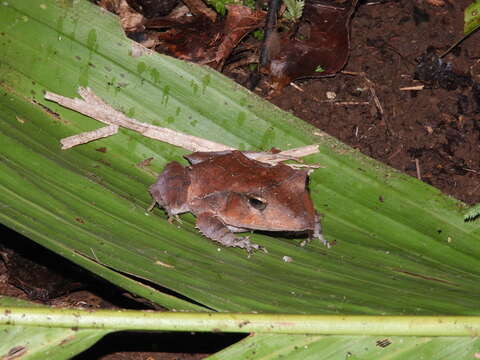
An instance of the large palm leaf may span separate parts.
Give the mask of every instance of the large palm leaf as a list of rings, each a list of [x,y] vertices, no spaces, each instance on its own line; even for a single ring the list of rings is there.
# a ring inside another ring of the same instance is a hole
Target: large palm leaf
[[[462,216],[463,204],[418,181],[371,160],[260,99],[212,70],[147,52],[137,58],[135,45],[122,34],[115,17],[85,1],[47,1],[2,2],[0,13],[0,128],[1,134],[0,221],[43,245],[132,292],[172,309],[211,309],[219,311],[248,311],[336,314],[439,314],[478,315],[480,262],[480,226],[478,222],[464,223]],[[310,189],[316,208],[322,213],[325,236],[338,244],[329,250],[317,242],[301,249],[298,240],[253,234],[254,241],[268,248],[269,254],[258,253],[248,259],[243,250],[220,248],[198,234],[191,215],[182,216],[183,224],[170,225],[162,211],[144,212],[151,200],[147,189],[168,160],[180,160],[184,151],[125,130],[110,138],[65,151],[59,149],[59,138],[99,127],[97,122],[43,100],[45,90],[73,97],[78,86],[89,86],[113,106],[142,121],[168,127],[242,149],[288,148],[315,143],[320,144],[320,153],[307,159],[325,166],[311,174]],[[137,278],[147,280],[194,300],[199,306],[140,283]],[[150,167],[137,165],[149,157],[155,158]],[[294,261],[287,264],[281,259],[289,255]]]

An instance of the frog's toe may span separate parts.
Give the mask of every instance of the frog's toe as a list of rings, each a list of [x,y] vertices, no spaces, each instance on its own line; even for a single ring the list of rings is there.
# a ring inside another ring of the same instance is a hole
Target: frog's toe
[[[311,241],[311,238],[309,237],[301,241],[300,246],[303,247],[307,246]]]
[[[183,222],[179,216],[178,214],[173,214],[175,215],[170,215],[169,214],[168,219],[167,221],[171,224],[175,223],[176,221],[179,224],[183,224]]]
[[[154,208],[157,204],[157,200],[154,199],[150,205],[146,210],[148,212],[154,211],[153,210]]]
[[[237,238],[234,246],[239,247],[244,249],[248,252],[249,256],[255,252],[256,251],[262,251],[268,254],[268,250],[264,247],[260,245],[250,242],[250,240],[248,236],[247,237]]]
[[[331,248],[331,243],[326,240],[323,236],[322,234],[318,234],[320,235],[316,237],[324,244],[322,245],[326,246],[327,248]]]
[[[328,248],[331,248],[332,244],[321,235],[323,234],[319,234],[316,236],[313,237],[317,239],[319,239],[322,244]],[[309,244],[311,243],[312,239],[311,237],[309,237],[301,241],[300,245],[301,247],[305,247]]]

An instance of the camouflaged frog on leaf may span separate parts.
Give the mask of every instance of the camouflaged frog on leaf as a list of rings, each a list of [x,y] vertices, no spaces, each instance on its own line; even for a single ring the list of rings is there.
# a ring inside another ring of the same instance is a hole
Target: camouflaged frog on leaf
[[[237,247],[245,249],[250,253],[256,250],[266,250],[259,245],[251,243],[248,237],[238,237],[233,233],[253,230],[295,232],[308,232],[310,237],[319,238],[326,246],[330,246],[321,234],[320,222],[306,187],[308,170],[296,170],[284,164],[271,165],[257,161],[248,157],[252,153],[236,151],[223,151],[221,152],[198,152],[185,156],[191,165],[186,167],[176,162],[169,163],[159,176],[156,183],[150,187],[150,192],[155,201],[166,210],[170,217],[181,213],[190,212],[196,216],[196,226],[203,235],[227,247]]]

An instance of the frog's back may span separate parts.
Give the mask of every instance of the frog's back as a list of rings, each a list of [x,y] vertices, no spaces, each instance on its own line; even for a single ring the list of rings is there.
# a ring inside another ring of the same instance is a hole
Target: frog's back
[[[248,158],[239,151],[225,152],[215,156],[207,157],[202,161],[194,164],[190,166],[189,171],[192,184],[202,187],[202,192],[206,192],[211,193],[219,191],[230,191],[244,193],[261,190],[267,188],[276,186],[285,181],[298,174],[299,170],[295,170],[284,164],[280,164],[273,166],[254,160]]]

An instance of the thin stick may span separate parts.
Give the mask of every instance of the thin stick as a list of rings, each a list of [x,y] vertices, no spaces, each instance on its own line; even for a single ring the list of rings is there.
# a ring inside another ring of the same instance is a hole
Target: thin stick
[[[375,84],[368,78],[364,72],[363,72],[342,71],[341,73],[348,75],[361,76],[369,89],[375,106],[381,117],[384,121],[385,123],[386,129],[390,134],[391,132],[386,118],[384,115],[384,110],[380,101],[377,95],[376,96]]]
[[[326,103],[338,106],[347,106],[366,105],[370,105],[372,104],[368,101],[363,101],[359,102],[353,101],[346,101],[326,100],[319,100],[316,98],[313,99],[319,103]]]
[[[119,128],[117,125],[109,125],[96,130],[90,131],[64,138],[60,140],[62,147],[61,149],[64,150],[68,149],[77,145],[86,143],[103,138],[113,135],[117,133]]]
[[[216,151],[233,150],[233,148],[201,138],[177,132],[167,128],[158,127],[150,124],[142,123],[133,118],[129,118],[122,113],[112,108],[96,95],[88,88],[79,87],[78,93],[85,100],[67,98],[57,94],[49,92],[45,92],[45,98],[58,103],[63,106],[76,111],[109,125],[116,125],[133,130],[142,134],[143,136],[151,138],[177,146],[181,147],[190,151]]]
[[[477,29],[464,36],[458,40],[452,45],[444,52],[439,56],[439,58],[443,58],[445,56],[461,43],[465,40],[472,34],[477,30],[479,29],[477,27]]]
[[[405,91],[418,91],[423,90],[425,86],[423,85],[415,85],[417,86],[413,86],[403,87],[398,90]]]
[[[71,109],[109,125],[100,129],[71,136],[61,140],[63,150],[78,145],[87,143],[94,140],[115,134],[119,127],[127,128],[140,133],[144,136],[186,149],[193,152],[201,151],[206,152],[231,150],[235,150],[234,148],[198,137],[185,134],[173,130],[144,123],[129,117],[114,109],[89,89],[80,87],[78,93],[83,99],[73,99],[49,92],[44,93],[47,100],[53,101],[67,108]],[[309,145],[302,147],[283,151],[276,154],[266,152],[262,153],[256,153],[250,157],[257,160],[271,164],[275,164],[282,161],[291,160],[300,161],[300,158],[309,155],[319,152],[318,145]],[[314,165],[309,166],[301,165],[300,167],[310,167],[315,168],[319,166]],[[297,167],[296,164],[289,164],[293,167]]]
[[[417,178],[420,180],[422,180],[421,176],[421,172],[420,167],[419,160],[417,157],[415,160],[416,170]]]
[[[260,49],[259,62],[258,70],[265,68],[269,65],[273,54],[271,52],[273,47],[271,46],[276,40],[277,35],[276,32],[277,19],[280,8],[282,2],[279,0],[268,0],[268,9],[264,29],[264,40]]]
[[[297,90],[301,92],[304,92],[304,90],[299,86],[293,82],[290,82],[290,85]]]
[[[480,174],[480,172],[476,170],[464,167],[463,168],[464,170],[470,172],[477,174],[477,175]]]
[[[368,105],[371,103],[364,101],[366,102],[360,102],[348,101],[345,101],[341,102],[332,102],[332,104],[339,106],[346,106],[363,105]],[[325,102],[327,102],[326,100]]]

